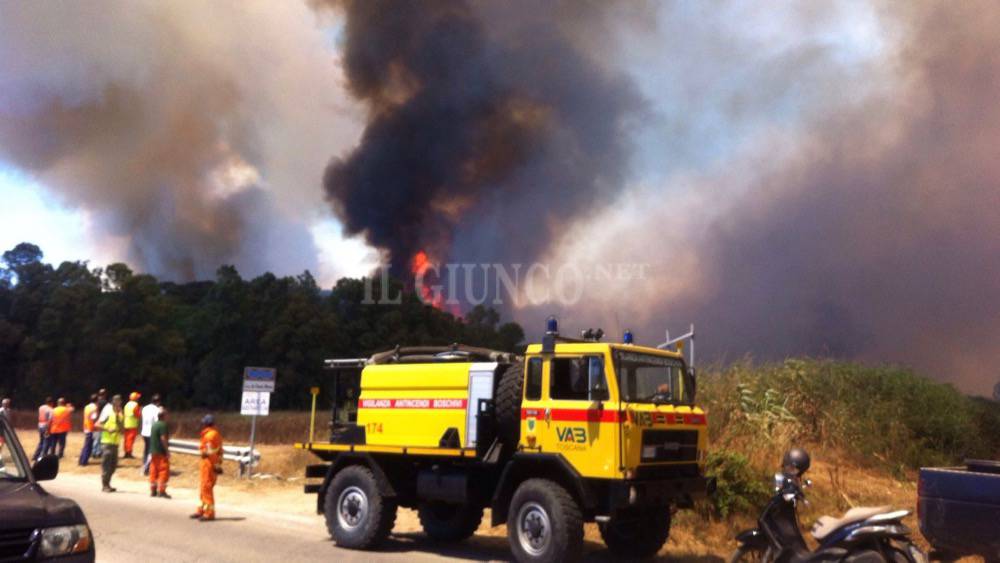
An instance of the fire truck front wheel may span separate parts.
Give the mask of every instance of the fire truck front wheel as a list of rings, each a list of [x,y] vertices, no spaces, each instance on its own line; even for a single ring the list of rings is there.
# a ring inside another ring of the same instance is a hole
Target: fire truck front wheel
[[[424,502],[418,508],[418,517],[427,536],[433,540],[443,542],[454,542],[464,540],[473,535],[480,524],[483,516],[483,507],[466,504],[459,505],[440,502]]]
[[[558,483],[545,479],[530,479],[523,482],[513,494],[507,521],[508,537],[514,557],[520,562],[558,562],[579,560],[583,544],[583,524],[580,508],[570,494]]]
[[[353,465],[343,469],[335,475],[326,493],[324,511],[328,530],[338,546],[351,549],[370,549],[386,539],[395,523],[397,506],[393,499],[386,498],[380,493],[376,479],[369,468],[358,465]]]

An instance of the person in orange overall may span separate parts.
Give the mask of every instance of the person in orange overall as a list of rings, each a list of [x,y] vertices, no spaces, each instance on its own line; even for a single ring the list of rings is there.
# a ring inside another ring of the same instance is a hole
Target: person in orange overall
[[[221,435],[215,427],[213,415],[209,414],[203,418],[200,445],[201,456],[200,471],[200,499],[201,503],[196,512],[189,517],[203,521],[210,521],[215,519],[214,487],[218,476],[222,471],[221,467],[223,456]]]
[[[138,434],[141,422],[140,418],[141,416],[139,400],[142,395],[138,392],[132,392],[124,408],[124,421],[123,425],[124,429],[124,458],[130,459],[134,457],[133,452],[135,440]]]
[[[169,461],[170,457],[169,446],[169,432],[166,421],[166,410],[163,406],[157,410],[157,420],[152,425],[150,437],[150,472],[149,477],[151,496],[168,499],[172,498],[166,491],[166,487],[169,477]]]
[[[73,404],[67,402],[65,398],[60,397],[57,402],[57,406],[53,409],[51,418],[50,431],[49,429],[53,452],[59,458],[63,458],[66,444],[66,438],[71,429],[71,416],[74,410]]]

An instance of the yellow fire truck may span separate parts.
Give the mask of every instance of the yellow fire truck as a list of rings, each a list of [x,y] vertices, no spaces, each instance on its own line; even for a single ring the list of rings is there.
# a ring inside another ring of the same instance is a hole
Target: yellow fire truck
[[[559,336],[555,319],[550,319],[542,343],[529,346],[523,356],[464,346],[396,348],[364,359],[327,360],[334,373],[334,405],[330,441],[296,444],[326,462],[308,466],[306,492],[318,494],[317,510],[324,515],[330,533],[339,546],[358,549],[373,548],[390,534],[399,506],[416,509],[427,536],[439,541],[458,541],[473,535],[489,507],[493,526],[506,523],[511,550],[520,561],[573,561],[582,549],[583,523],[596,521],[607,547],[621,557],[645,557],[656,553],[668,539],[672,509],[687,507],[715,485],[703,477],[707,431],[705,414],[695,403],[695,375],[683,359],[683,337],[655,348],[636,345],[627,331],[623,343],[600,342],[601,333],[588,330],[580,340]]]

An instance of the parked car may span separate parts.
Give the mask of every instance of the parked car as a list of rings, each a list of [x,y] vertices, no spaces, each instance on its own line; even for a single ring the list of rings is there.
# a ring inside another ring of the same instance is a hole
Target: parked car
[[[45,456],[32,466],[6,417],[0,415],[0,561],[45,561],[57,559],[65,563],[94,562],[95,550],[92,535],[83,512],[73,500],[54,496],[45,491],[39,482],[54,479],[58,472],[59,460],[54,456]]]
[[[1000,462],[993,461],[967,460],[964,467],[950,468],[924,468],[920,470],[918,490],[918,513],[921,532],[933,547],[939,558],[949,559],[965,555],[981,555],[988,561],[1000,561]]]

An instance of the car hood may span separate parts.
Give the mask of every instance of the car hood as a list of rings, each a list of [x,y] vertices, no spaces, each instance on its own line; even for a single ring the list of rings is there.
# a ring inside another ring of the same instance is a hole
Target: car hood
[[[0,480],[0,530],[42,527],[81,523],[85,523],[85,517],[77,504],[71,500],[50,495],[40,485],[19,481]]]

